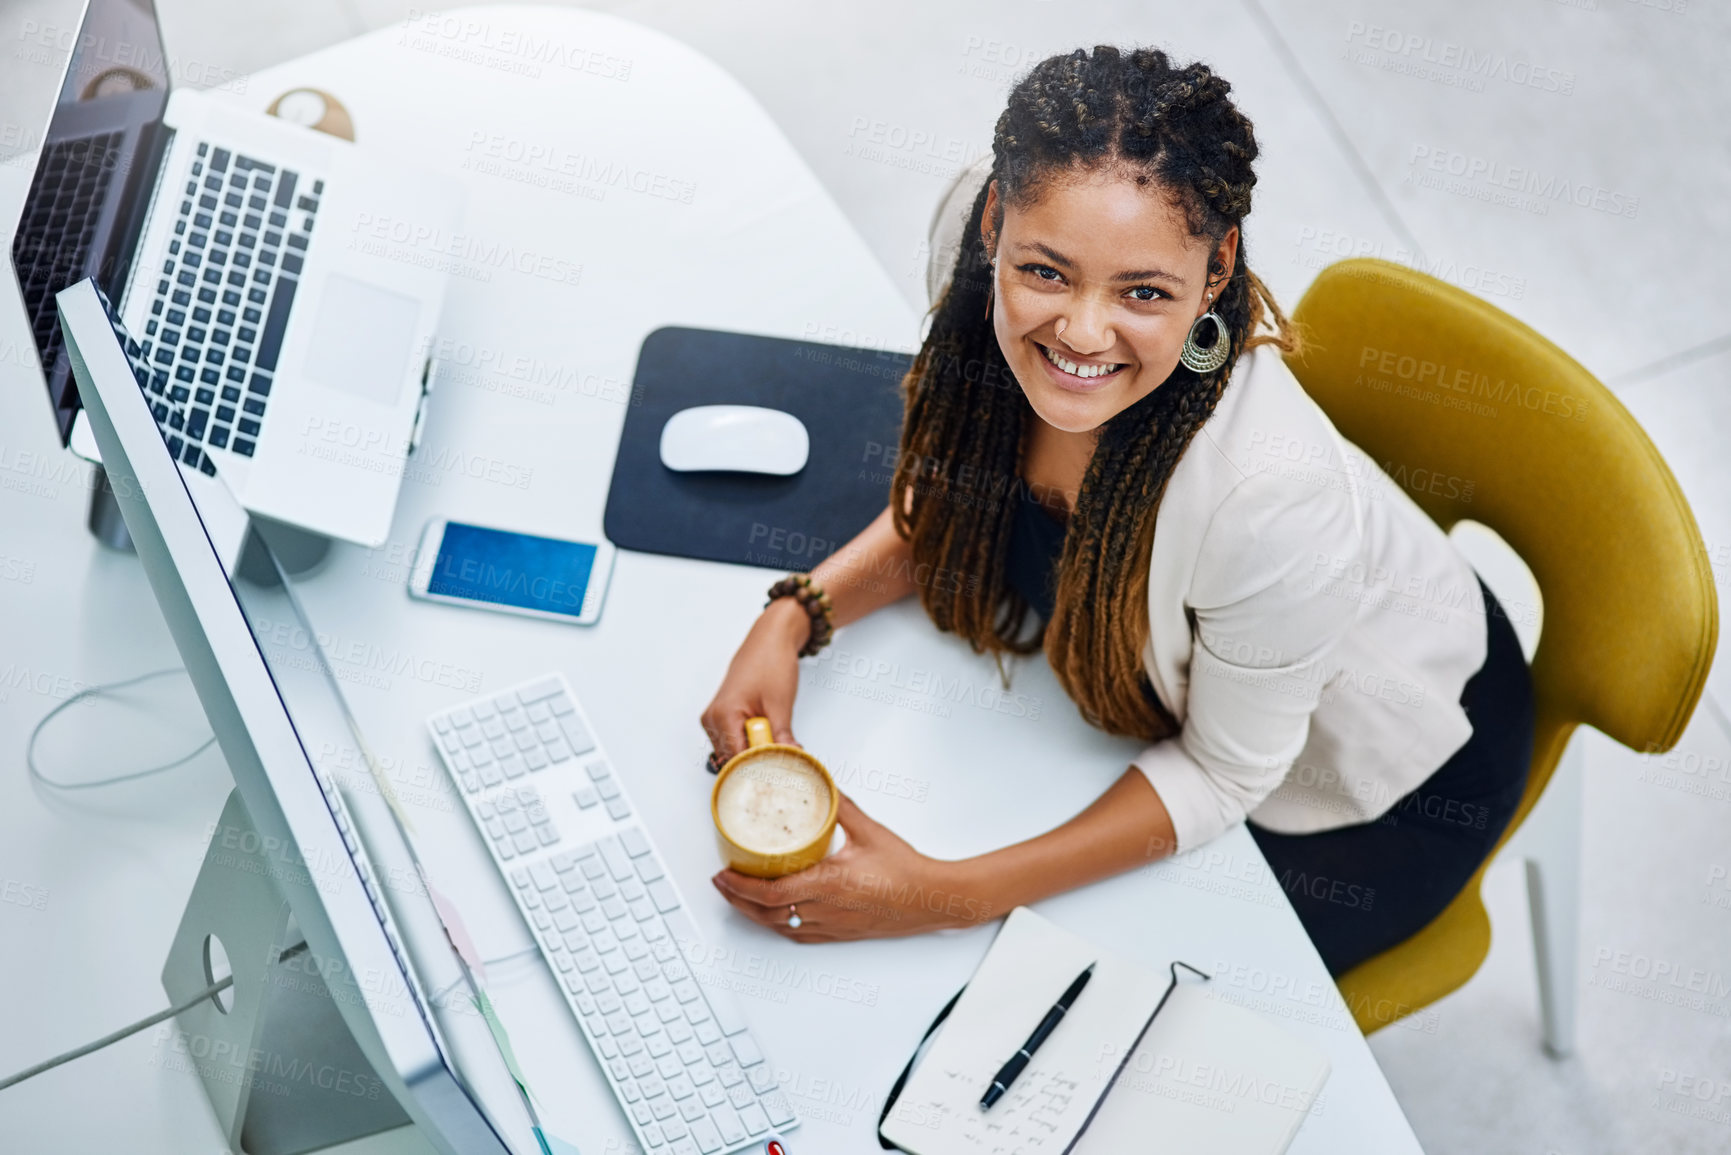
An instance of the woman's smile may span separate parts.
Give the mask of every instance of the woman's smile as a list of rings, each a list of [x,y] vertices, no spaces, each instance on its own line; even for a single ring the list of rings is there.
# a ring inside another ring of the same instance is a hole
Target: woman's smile
[[[1060,388],[1075,392],[1093,392],[1122,377],[1130,366],[1125,363],[1078,357],[1068,355],[1040,342],[1031,342],[1042,354],[1040,359],[1052,381]]]

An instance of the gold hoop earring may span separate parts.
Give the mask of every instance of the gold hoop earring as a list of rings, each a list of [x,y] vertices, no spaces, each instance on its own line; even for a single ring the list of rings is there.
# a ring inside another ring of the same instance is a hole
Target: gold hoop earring
[[[991,320],[993,316],[995,277],[996,266],[994,259],[990,264],[990,271],[988,277],[988,283],[985,306],[984,319]]]

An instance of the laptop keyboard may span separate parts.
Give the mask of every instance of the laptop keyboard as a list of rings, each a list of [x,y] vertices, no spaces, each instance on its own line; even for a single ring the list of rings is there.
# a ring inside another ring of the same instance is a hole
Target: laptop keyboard
[[[99,210],[116,169],[123,134],[118,132],[55,142],[46,146],[26,202],[29,215],[21,221],[12,246],[14,265],[18,273],[29,323],[41,355],[44,372],[52,371],[61,354],[63,341],[53,294],[83,276],[89,248],[100,220]]]
[[[201,142],[185,184],[173,233],[152,302],[140,350],[152,367],[147,388],[156,419],[178,460],[205,471],[211,448],[253,457],[269,403],[283,337],[309,245],[324,181],[305,182],[301,174]]]

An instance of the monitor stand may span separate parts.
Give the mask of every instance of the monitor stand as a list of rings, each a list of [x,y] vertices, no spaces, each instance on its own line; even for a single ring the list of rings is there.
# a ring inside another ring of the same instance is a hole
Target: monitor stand
[[[231,1151],[254,1155],[299,1155],[408,1124],[410,1120],[362,1052],[343,1020],[335,999],[362,1004],[364,995],[346,966],[330,967],[307,950],[277,877],[302,886],[317,884],[277,846],[266,847],[234,790],[216,826],[161,977],[172,1005],[180,1005],[215,983],[232,967],[233,987],[177,1016],[179,1030],[166,1063],[199,1074]]]
[[[123,518],[117,499],[103,467],[96,464],[92,479],[90,504],[87,519],[88,531],[103,545],[119,551],[132,552],[134,548],[132,539]]]

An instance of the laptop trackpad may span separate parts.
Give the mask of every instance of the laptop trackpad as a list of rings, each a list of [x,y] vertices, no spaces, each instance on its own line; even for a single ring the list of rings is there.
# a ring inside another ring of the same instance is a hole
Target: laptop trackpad
[[[412,351],[420,305],[415,299],[336,273],[325,277],[303,373],[314,382],[388,407],[396,404],[404,385],[406,363]]]

